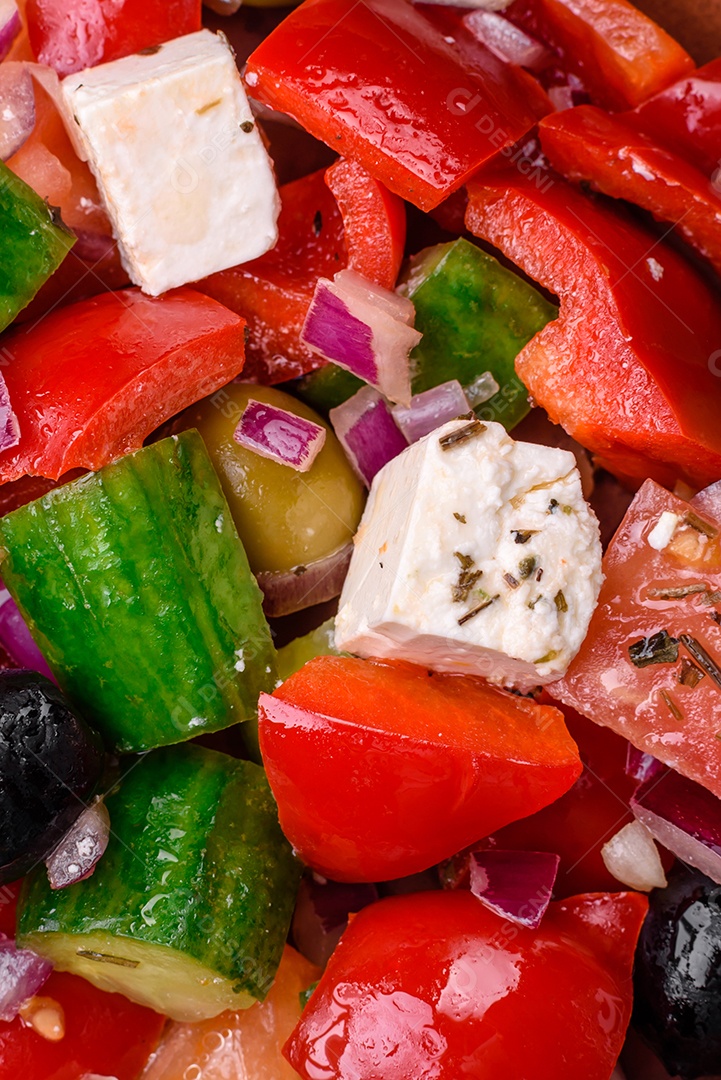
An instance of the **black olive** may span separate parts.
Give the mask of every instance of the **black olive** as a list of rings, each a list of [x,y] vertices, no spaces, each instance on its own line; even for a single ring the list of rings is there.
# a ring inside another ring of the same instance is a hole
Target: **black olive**
[[[650,910],[642,931],[636,956],[634,1024],[660,1057],[668,1071],[687,1080],[721,1072],[721,888],[700,872],[678,864],[670,874],[668,888],[653,891],[650,898]]]
[[[17,879],[48,854],[82,811],[99,784],[105,766],[101,737],[72,712],[63,695],[51,681],[35,672],[13,671],[0,674],[0,884]]]

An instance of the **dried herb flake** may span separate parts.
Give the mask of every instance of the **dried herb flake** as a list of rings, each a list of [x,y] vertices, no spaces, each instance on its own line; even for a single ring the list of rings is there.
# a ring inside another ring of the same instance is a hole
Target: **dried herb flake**
[[[681,667],[678,677],[678,682],[692,689],[694,689],[706,674],[697,665],[687,658],[683,657]]]
[[[568,605],[564,594],[562,590],[559,590],[555,596],[554,601],[557,611],[561,613],[566,613],[568,610]]]
[[[445,451],[478,436],[487,430],[486,425],[475,419],[469,423],[460,428],[441,437],[439,440],[440,447]]]
[[[515,589],[519,587],[520,583],[513,575],[509,573],[505,573],[503,576],[504,581],[508,584],[510,588]]]
[[[466,516],[457,512],[453,513],[454,518],[461,523],[466,524]]]
[[[644,638],[630,645],[628,650],[631,661],[637,668],[644,668],[653,664],[674,663],[678,660],[679,650],[679,640],[670,636],[667,630],[662,630],[650,637]]]
[[[521,580],[526,580],[533,574],[536,569],[536,565],[537,561],[535,557],[530,556],[523,559],[518,565],[518,573]]]
[[[676,720],[680,723],[684,721],[684,714],[671,696],[669,692],[665,690],[660,690],[660,696]]]
[[[511,532],[514,537],[514,542],[519,545],[525,545],[537,532],[537,530],[511,530]]]
[[[708,592],[708,586],[704,583],[695,583],[684,586],[648,589],[647,598],[653,600],[670,600],[683,599],[691,595]]]
[[[721,688],[721,670],[716,662],[710,655],[697,639],[690,635],[682,634],[679,640],[684,646],[693,658],[706,674],[709,675],[719,688]]]
[[[465,624],[491,605],[500,598],[500,594],[497,594],[493,597],[489,597],[474,608],[467,612],[457,620],[460,627]]]

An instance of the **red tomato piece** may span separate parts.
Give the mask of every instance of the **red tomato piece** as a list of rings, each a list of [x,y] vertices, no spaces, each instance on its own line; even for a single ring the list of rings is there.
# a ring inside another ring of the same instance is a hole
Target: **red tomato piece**
[[[125,453],[139,448],[146,437],[165,420],[229,382],[243,367],[244,321],[213,300],[185,287],[154,299],[134,289],[104,294],[56,311],[31,327],[21,326],[3,339],[4,376],[22,434],[18,446],[0,454],[0,484],[28,474],[56,479],[73,468],[97,469]]]
[[[165,0],[161,3],[149,3],[145,0],[26,0],[26,17],[30,43],[36,58],[64,75],[132,54],[197,30],[201,29],[201,0]]]
[[[571,786],[582,770],[578,754],[557,710],[502,692],[476,678],[433,673],[414,665],[325,656],[316,658],[283,683],[273,696],[260,695],[260,747],[284,832],[305,861],[331,879],[342,881],[376,881],[405,876],[426,868],[485,835],[552,802]]]
[[[627,0],[516,0],[504,13],[506,17],[555,50],[565,68],[578,77],[591,94],[593,102],[611,109],[634,107],[695,68],[691,56],[670,35]]]
[[[555,899],[571,896],[581,892],[612,891],[619,888],[619,883],[606,868],[601,855],[601,847],[626,824],[633,820],[628,801],[639,784],[625,773],[627,742],[607,728],[600,727],[564,706],[564,718],[571,735],[578,746],[585,769],[572,788],[549,806],[494,833],[470,850],[489,849],[554,852],[561,857],[554,889]],[[470,887],[470,852],[463,852],[444,866],[442,875],[447,888]]]
[[[54,971],[43,988],[42,996],[52,999],[62,1007],[65,1023],[65,1036],[55,1043],[42,1037],[18,1018],[10,1023],[0,1022],[0,1080],[79,1080],[87,1074],[115,1077],[119,1080],[135,1080],[158,1042],[166,1019],[148,1009],[132,1003],[122,995],[100,991],[82,978]]]
[[[611,472],[637,482],[650,476],[671,487],[679,477],[700,488],[721,476],[721,383],[710,361],[721,343],[721,308],[715,291],[684,258],[615,205],[586,196],[553,174],[541,174],[533,180],[508,164],[483,173],[469,185],[468,229],[496,246],[536,281],[561,298],[560,317],[533,338],[516,359],[517,372],[537,402],[580,443],[598,455]]]
[[[320,977],[321,971],[288,945],[286,945],[275,980],[266,999],[244,1010],[223,1013],[214,1018],[196,1023],[170,1023],[152,1062],[143,1074],[142,1080],[245,1080],[297,1080],[297,1076],[282,1056],[282,1047],[301,1017],[301,995]]]
[[[545,94],[519,70],[479,45],[473,64],[467,63],[444,35],[407,0],[307,0],[275,29],[249,57],[246,78],[251,95],[299,120],[305,129],[340,153],[359,162],[390,189],[426,211],[437,205],[504,145],[520,139],[550,107]]]
[[[593,106],[581,106],[544,118],[540,129],[543,148],[552,165],[572,181],[589,181],[595,189],[616,198],[624,198],[648,211],[658,220],[672,223],[688,242],[712,261],[717,270],[721,270],[721,188],[715,189],[705,174],[673,153],[659,146],[650,138],[636,131],[621,118],[612,116]]]
[[[322,360],[300,341],[300,335],[319,277],[330,278],[349,265],[381,286],[393,289],[402,260],[405,240],[405,210],[402,202],[355,164],[341,159],[327,170],[317,172],[283,186],[280,191],[282,208],[278,224],[280,236],[276,247],[257,260],[214,274],[195,286],[248,320],[246,376],[271,384],[291,379],[319,366]]]
[[[694,642],[698,642],[714,663],[721,661],[721,627],[716,620],[721,604],[713,596],[721,595],[721,520],[695,514],[690,505],[648,480],[632,503],[603,560],[605,580],[585,642],[563,679],[549,686],[549,694],[627,738],[636,747],[652,755],[721,796],[721,687],[693,656]],[[677,515],[679,523],[671,542],[660,552],[649,544],[649,536],[665,511]],[[654,639],[660,647],[665,640],[654,637],[665,632],[671,640],[667,652],[655,652],[654,640],[645,649],[639,643]],[[691,652],[681,636],[691,639]],[[716,535],[698,531],[699,525]]]
[[[634,893],[591,894],[551,905],[538,931],[515,926],[482,906],[469,892],[422,893],[383,900],[357,914],[344,935],[284,1052],[303,1080],[408,1080],[411,1076],[433,1080],[493,1080],[531,1077],[538,1080],[608,1080],[621,1048],[632,1005],[631,974],[635,944],[648,906],[646,898]]]

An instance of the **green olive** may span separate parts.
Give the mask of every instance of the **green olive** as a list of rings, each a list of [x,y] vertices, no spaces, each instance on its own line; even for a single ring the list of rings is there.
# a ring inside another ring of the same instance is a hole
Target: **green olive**
[[[299,565],[308,565],[333,553],[351,540],[359,524],[366,493],[353,471],[335,434],[326,422],[304,403],[276,389],[251,384],[232,384],[186,410],[176,429],[195,427],[200,431],[220,478],[253,572],[290,570]],[[276,406],[325,426],[327,433],[325,443],[310,469],[304,473],[261,456],[235,442],[233,435],[243,411],[251,398]]]

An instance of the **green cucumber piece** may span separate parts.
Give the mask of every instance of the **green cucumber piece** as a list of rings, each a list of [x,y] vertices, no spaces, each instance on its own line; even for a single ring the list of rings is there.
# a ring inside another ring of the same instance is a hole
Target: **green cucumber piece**
[[[0,332],[10,324],[62,262],[76,241],[76,237],[63,223],[57,211],[49,206],[36,192],[10,170],[4,163],[0,162]]]
[[[485,372],[490,371],[501,389],[491,399],[477,407],[476,412],[481,418],[496,421],[511,429],[530,411],[527,391],[515,372],[515,358],[532,337],[558,315],[558,310],[533,287],[474,244],[460,239],[424,250],[411,260],[409,272],[399,291],[411,299],[416,309],[415,326],[424,336],[411,355],[413,393],[419,393],[454,378],[466,387]]]
[[[2,575],[64,692],[115,752],[137,752],[180,741],[245,720],[251,749],[259,693],[272,690],[276,682],[275,652],[262,608],[262,596],[251,573],[221,486],[201,437],[193,429],[147,447],[103,469],[57,489],[0,519],[0,549],[4,549]]]
[[[301,668],[309,661],[317,656],[326,655],[350,655],[339,652],[335,646],[335,619],[331,617],[314,630],[293,640],[278,650],[277,656],[279,680],[284,681]]]
[[[330,363],[301,377],[287,386],[287,390],[299,398],[326,418],[330,411],[351,397],[366,384],[354,374]]]
[[[301,869],[279,827],[276,807],[261,767],[194,745],[184,745],[152,752],[131,766],[117,789],[106,800],[112,826],[109,847],[90,878],[53,893],[43,867],[27,878],[19,904],[18,941],[51,960],[58,969],[80,975],[105,991],[117,991],[176,1020],[193,1021],[212,1017],[227,1009],[241,1009],[266,996],[275,976],[290,923]]]

